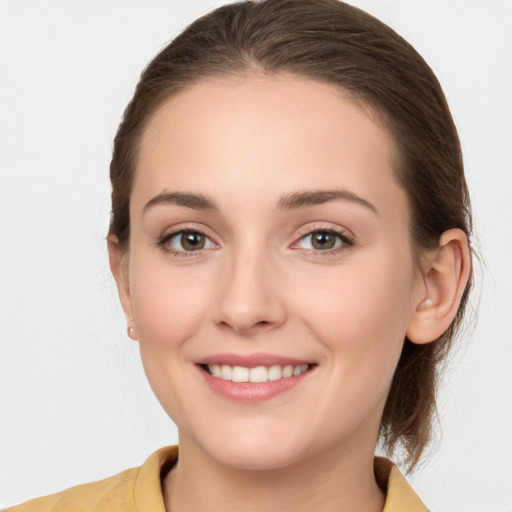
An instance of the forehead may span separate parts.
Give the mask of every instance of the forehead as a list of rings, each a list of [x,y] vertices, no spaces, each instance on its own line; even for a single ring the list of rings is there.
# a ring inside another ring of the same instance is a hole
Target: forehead
[[[263,76],[259,75],[202,81],[186,89],[163,104],[150,121],[142,137],[133,193],[148,199],[163,190],[209,188],[208,193],[247,188],[250,193],[256,188],[270,195],[300,189],[345,187],[360,195],[377,193],[387,187],[398,187],[393,170],[395,158],[395,145],[391,136],[371,110],[350,99],[339,88],[311,80],[289,76]]]

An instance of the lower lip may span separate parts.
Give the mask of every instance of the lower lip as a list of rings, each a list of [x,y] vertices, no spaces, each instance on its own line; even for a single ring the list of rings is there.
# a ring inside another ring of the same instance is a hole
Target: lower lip
[[[225,398],[236,401],[245,402],[258,402],[270,399],[294,388],[302,382],[311,372],[311,368],[300,375],[288,378],[282,378],[277,380],[258,383],[243,382],[242,383],[224,380],[213,376],[201,368],[199,369],[208,386],[215,392]]]

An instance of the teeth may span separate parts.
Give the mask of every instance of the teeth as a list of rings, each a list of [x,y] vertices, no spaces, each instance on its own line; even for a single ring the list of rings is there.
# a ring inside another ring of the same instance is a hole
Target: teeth
[[[268,370],[265,366],[261,366],[259,367],[251,368],[250,370],[250,374],[249,381],[252,382],[266,382],[268,379]]]
[[[232,380],[232,367],[227,365],[222,365],[221,369],[220,378],[222,378],[224,380],[228,380],[228,381]]]
[[[212,376],[228,381],[239,382],[248,382],[257,383],[278,380],[282,378],[288,378],[300,375],[309,369],[309,364],[297,365],[287,365],[283,366],[279,365],[274,365],[269,367],[261,366],[250,368],[239,366],[219,365],[216,364],[212,365],[208,365],[208,369]]]
[[[268,372],[269,380],[278,380],[282,378],[282,370],[280,366],[279,365],[275,365],[270,367]]]
[[[249,376],[250,372],[249,368],[237,366],[234,366],[232,372],[232,376],[231,380],[234,382],[249,382]]]
[[[293,376],[293,371],[294,369],[292,365],[288,365],[284,367],[282,371],[282,377],[284,378],[288,378]]]

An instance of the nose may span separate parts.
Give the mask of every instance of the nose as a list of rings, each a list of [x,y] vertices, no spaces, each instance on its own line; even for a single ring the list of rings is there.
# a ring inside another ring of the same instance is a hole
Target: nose
[[[286,318],[286,313],[283,283],[279,275],[279,271],[263,250],[260,255],[252,254],[242,254],[234,256],[227,261],[220,278],[219,294],[216,308],[215,321],[221,328],[230,330],[239,334],[249,335],[272,330],[283,324]]]

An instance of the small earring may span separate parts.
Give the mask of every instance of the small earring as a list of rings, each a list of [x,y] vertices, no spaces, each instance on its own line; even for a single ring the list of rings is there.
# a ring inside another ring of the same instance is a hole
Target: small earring
[[[133,327],[129,326],[127,329],[128,336],[133,339],[135,339],[135,329]]]
[[[427,308],[433,305],[434,303],[435,302],[431,299],[426,299],[425,301],[421,303],[420,308],[423,309]]]

